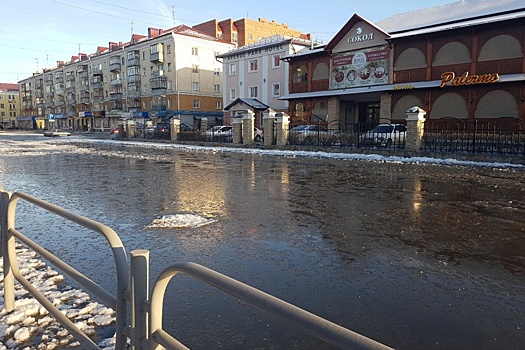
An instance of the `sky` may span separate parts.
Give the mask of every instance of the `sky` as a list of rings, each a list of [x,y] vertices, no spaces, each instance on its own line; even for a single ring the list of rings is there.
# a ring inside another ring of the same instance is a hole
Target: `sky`
[[[257,19],[261,18],[287,24],[291,28],[312,34],[314,40],[328,42],[355,13],[372,22],[376,22],[396,14],[456,2],[452,0],[405,0],[401,1],[381,0],[356,1],[342,0],[330,0],[330,5],[323,8],[315,8],[321,3],[303,2],[301,6],[297,6],[297,2],[272,0],[256,1],[225,0],[221,2],[213,0],[195,0],[191,1],[169,0],[15,0],[1,7],[0,34],[0,83],[14,83],[31,76],[33,72],[54,67],[57,61],[66,61],[80,52],[88,54],[95,52],[98,46],[107,47],[109,42],[129,42],[132,33],[146,35],[148,27],[168,29],[174,25],[184,24],[190,26],[214,19],[224,20],[230,18],[235,20],[243,18]]]

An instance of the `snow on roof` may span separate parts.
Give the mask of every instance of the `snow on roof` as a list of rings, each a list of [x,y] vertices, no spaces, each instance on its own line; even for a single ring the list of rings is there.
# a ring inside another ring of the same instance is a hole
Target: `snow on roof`
[[[523,0],[495,0],[491,1],[481,0],[462,0],[453,3],[397,14],[380,21],[376,23],[377,25],[391,34],[396,32],[454,22],[501,13],[523,9],[525,10],[525,5]]]

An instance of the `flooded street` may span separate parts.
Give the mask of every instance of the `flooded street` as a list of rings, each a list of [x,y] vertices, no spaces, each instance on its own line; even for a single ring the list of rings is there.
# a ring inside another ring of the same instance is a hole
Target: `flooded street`
[[[521,349],[525,340],[525,169],[372,162],[238,153],[125,142],[88,139],[80,137],[49,139],[35,135],[0,134],[0,184],[9,191],[20,190],[108,225],[119,234],[128,253],[135,249],[150,249],[152,283],[164,267],[176,262],[193,261],[225,274],[382,343],[400,349]],[[193,279],[177,275],[170,284],[164,313],[166,330],[191,349],[329,349],[333,347]],[[106,287],[115,288],[111,254],[101,239],[21,202],[17,216],[18,229]],[[197,228],[146,228],[156,217],[180,213],[196,214],[216,221]]]

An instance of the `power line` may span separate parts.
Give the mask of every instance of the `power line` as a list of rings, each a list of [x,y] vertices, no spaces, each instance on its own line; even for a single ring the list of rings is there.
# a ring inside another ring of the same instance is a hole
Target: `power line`
[[[38,38],[33,35],[25,35],[17,33],[13,33],[2,31],[0,31],[0,33],[9,34],[7,35],[13,36],[17,36],[29,38],[34,39],[36,39],[40,41],[46,41],[59,43],[72,44],[78,44],[78,42],[71,42],[55,40],[42,38]],[[89,45],[98,45],[96,44],[92,44],[84,43],[82,44]]]
[[[102,15],[111,17],[121,19],[128,21],[132,21],[150,25],[160,26],[159,25],[158,23],[154,23],[137,20],[119,16],[99,11],[77,6],[59,1],[55,0],[49,0],[49,1],[57,3],[63,5],[71,7],[85,11],[96,13]]]

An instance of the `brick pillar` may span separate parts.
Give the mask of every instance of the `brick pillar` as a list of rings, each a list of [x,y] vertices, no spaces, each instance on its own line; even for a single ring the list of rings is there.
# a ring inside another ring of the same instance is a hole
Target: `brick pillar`
[[[198,131],[204,131],[208,130],[208,121],[206,117],[202,117],[201,119],[200,130]]]
[[[171,139],[172,141],[176,141],[179,139],[180,127],[180,119],[172,118],[170,120],[170,131]]]
[[[236,144],[241,144],[242,138],[242,125],[243,121],[241,115],[236,116],[232,118],[233,138],[233,143]]]
[[[279,146],[283,146],[287,144],[288,142],[288,138],[290,119],[289,115],[288,115],[284,113],[277,113],[276,116],[276,145]]]
[[[416,106],[411,108],[406,111],[406,116],[407,130],[405,140],[405,150],[411,152],[420,153],[421,141],[423,136],[424,130],[424,125],[426,112],[422,109]]]
[[[274,129],[274,124],[276,121],[276,117],[268,112],[264,112],[262,113],[263,117],[263,124],[264,142],[264,146],[270,146],[275,144],[276,138],[275,140]]]
[[[255,117],[253,112],[252,111],[248,111],[243,114],[242,119],[242,143],[246,145],[252,145],[255,143],[254,140],[254,123]]]

